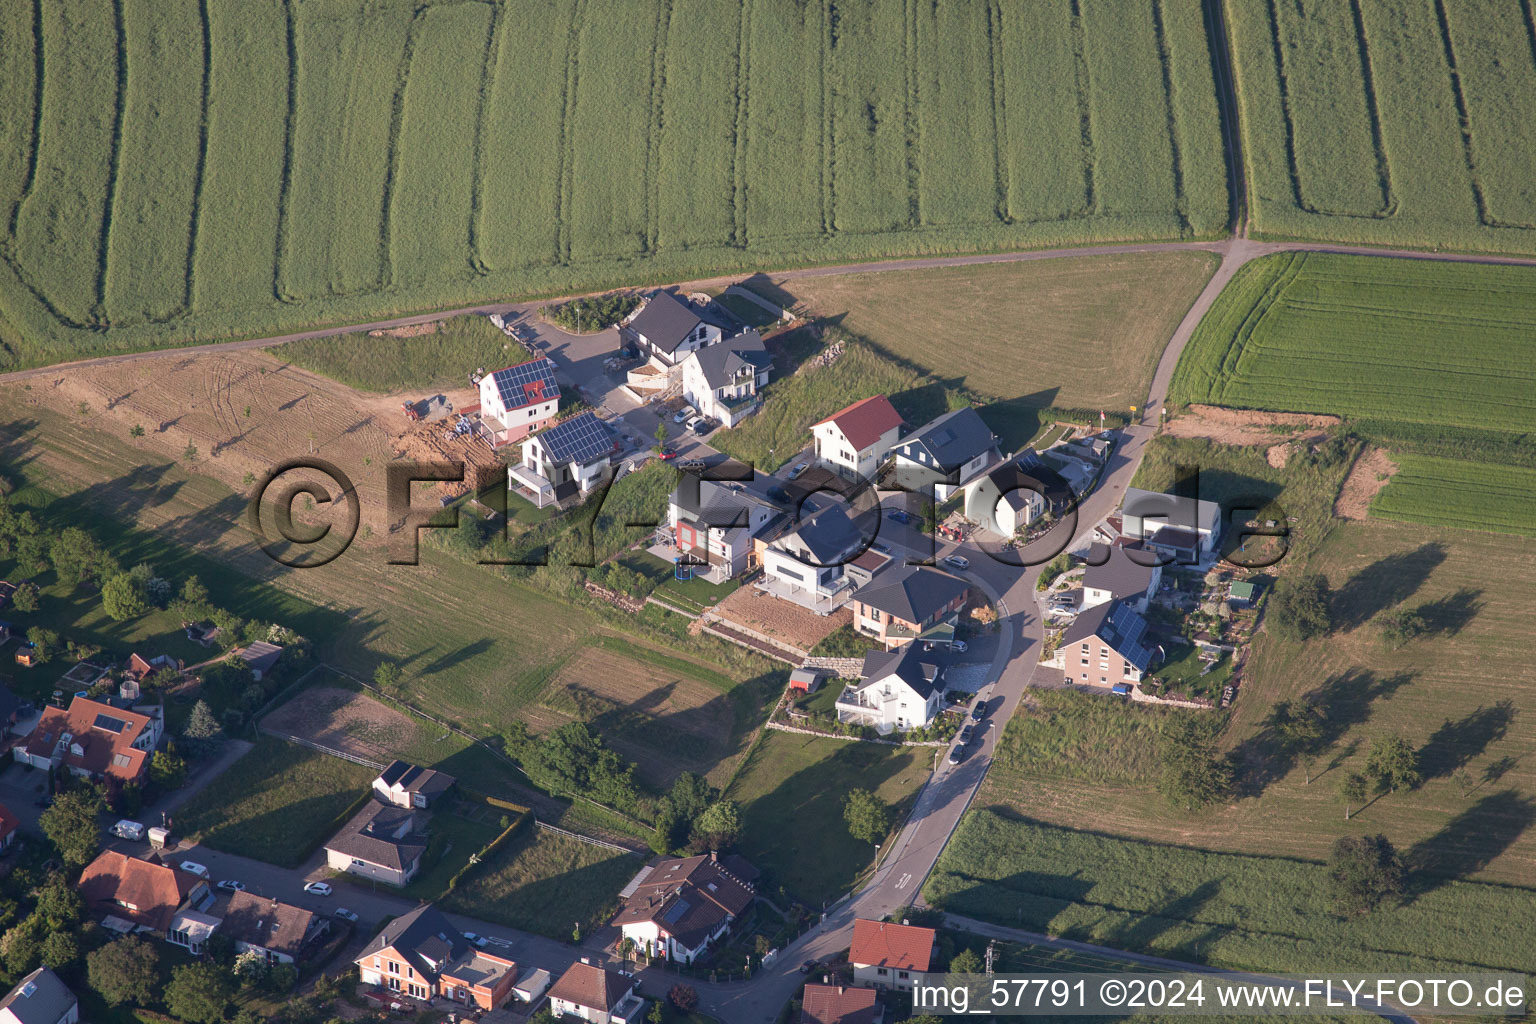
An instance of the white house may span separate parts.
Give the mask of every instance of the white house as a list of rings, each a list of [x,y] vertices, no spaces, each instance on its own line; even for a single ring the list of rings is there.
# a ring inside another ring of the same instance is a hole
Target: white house
[[[855,919],[848,960],[853,968],[855,980],[887,989],[911,990],[920,976],[932,967],[937,936],[934,929],[866,919]]]
[[[692,352],[682,364],[682,387],[685,398],[703,415],[717,420],[727,427],[733,427],[760,408],[758,389],[767,384],[772,361],[757,330],[750,330],[732,338]]]
[[[48,967],[39,967],[23,977],[18,983],[0,1002],[0,1024],[75,1024],[79,1019],[78,999]]]
[[[872,480],[886,454],[898,440],[903,423],[902,418],[885,395],[876,395],[850,405],[811,427],[816,459],[841,475],[854,479]]]
[[[665,291],[657,291],[624,327],[621,336],[635,345],[652,364],[663,370],[668,370],[681,364],[691,353],[718,343],[723,333],[720,327],[703,319],[691,304]]]
[[[872,651],[865,655],[860,681],[844,690],[834,705],[840,722],[873,726],[882,733],[925,726],[937,716],[942,707],[941,671],[937,665],[922,661],[919,644],[907,644],[892,651]]]
[[[378,798],[387,803],[406,808],[427,808],[433,801],[451,788],[457,780],[452,776],[432,769],[423,768],[397,759],[391,762],[373,782],[373,789]]]
[[[702,480],[693,473],[683,473],[669,499],[668,524],[677,552],[692,564],[708,566],[701,570],[711,581],[720,582],[757,567],[754,541],[771,523],[782,522],[786,512],[782,505],[767,496],[760,478],[748,481],[722,481]]]
[[[645,1002],[636,992],[634,978],[593,964],[584,958],[568,968],[549,991],[551,1015],[557,1020],[572,1017],[595,1024],[640,1024]]]
[[[1023,454],[972,478],[964,487],[963,505],[965,516],[987,531],[1005,538],[1032,524],[1049,511],[1059,511],[1070,497],[1064,485],[1055,475],[1042,467],[1032,450],[1027,449]]]
[[[560,394],[555,377],[556,365],[547,357],[540,357],[498,370],[481,378],[479,385],[480,398],[479,417],[493,447],[501,447],[549,425],[556,415]]]
[[[756,869],[740,857],[720,857],[713,852],[685,858],[668,858],[640,872],[613,921],[620,927],[621,936],[632,941],[636,949],[648,956],[690,964],[727,934],[733,922],[753,903]]]
[[[372,799],[325,845],[327,867],[398,886],[405,885],[415,876],[427,847],[425,837],[417,829],[415,815],[409,810]]]
[[[757,584],[760,589],[824,615],[841,608],[851,594],[853,585],[845,569],[855,555],[868,543],[841,503],[812,496],[801,504],[802,517],[797,525],[768,544],[762,553],[763,577]]]
[[[1119,599],[1125,601],[1138,612],[1145,613],[1151,596],[1155,594],[1161,578],[1161,556],[1140,546],[1108,545],[1095,543],[1091,545],[1082,584],[1083,592],[1082,611]]]
[[[579,495],[583,497],[610,478],[611,472],[611,457],[618,449],[618,435],[610,425],[589,410],[557,423],[524,441],[522,463],[508,467],[509,484],[512,488],[526,492],[539,507]]]
[[[996,437],[973,408],[967,406],[942,415],[900,441],[894,448],[897,484],[910,491],[925,493],[932,487],[935,501],[943,501],[987,467],[1002,459]]]
[[[1122,503],[1122,534],[1129,539],[1143,541],[1148,547],[1163,551],[1185,562],[1201,561],[1215,552],[1221,532],[1221,507],[1215,502],[1128,487]]]
[[[258,952],[270,963],[293,963],[303,955],[308,947],[329,930],[329,919],[306,909],[240,890],[231,894],[225,910],[220,931],[232,940],[237,952]]]

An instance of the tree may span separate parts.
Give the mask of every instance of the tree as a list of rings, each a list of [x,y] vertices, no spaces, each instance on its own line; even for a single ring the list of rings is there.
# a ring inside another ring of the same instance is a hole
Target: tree
[[[103,608],[114,621],[123,621],[141,616],[150,609],[150,601],[148,589],[149,578],[135,570],[114,575],[103,583],[101,593]]]
[[[1295,578],[1282,578],[1271,595],[1269,606],[1272,619],[1278,633],[1287,639],[1304,640],[1327,633],[1331,627],[1331,615],[1329,607],[1329,592],[1326,579],[1321,573],[1308,573]]]
[[[157,996],[159,987],[160,958],[157,945],[137,936],[128,936],[111,942],[87,955],[87,972],[90,986],[112,1007],[126,1003],[138,1005],[148,1004]]]
[[[176,967],[164,992],[164,1001],[169,1012],[174,1016],[196,1024],[218,1024],[223,1021],[228,1004],[233,994],[233,987],[226,972],[208,960]]]
[[[47,933],[42,941],[39,952],[40,962],[51,969],[57,970],[77,961],[80,956],[79,942],[72,931],[55,930]]]
[[[11,595],[11,599],[17,610],[26,613],[35,613],[40,608],[40,590],[36,584],[31,582],[23,582],[17,586],[15,592]]]
[[[261,986],[267,982],[270,971],[270,965],[264,953],[253,949],[239,954],[235,959],[233,966],[233,973],[244,985]]]
[[[182,454],[182,459],[189,464],[196,461],[198,457],[198,449],[194,443],[189,442],[184,450]]]
[[[1368,779],[1364,775],[1358,772],[1351,772],[1340,779],[1338,785],[1338,793],[1345,807],[1345,821],[1349,820],[1351,816],[1351,806],[1363,803],[1367,794]]]
[[[145,435],[145,428],[140,424],[135,424],[129,431],[129,436],[136,439],[141,438]]]
[[[664,799],[659,804],[655,818],[655,826],[649,843],[654,852],[662,856],[668,856],[678,846],[677,839],[686,824],[671,803]]]
[[[669,1001],[679,1010],[686,1013],[690,1012],[698,1006],[699,998],[697,991],[691,986],[684,984],[676,984],[669,990],[668,997]]]
[[[49,545],[49,556],[59,580],[71,589],[91,580],[99,580],[116,572],[116,564],[93,537],[84,530],[77,527],[68,527],[61,531]]]
[[[184,609],[184,613],[193,618],[203,618],[209,613],[210,597],[208,590],[201,582],[197,576],[193,575],[188,577],[184,580],[180,593],[180,602]]]
[[[656,447],[655,449],[658,453],[664,450],[668,436],[668,430],[665,421],[658,421],[657,427],[654,435],[656,440]]]
[[[850,835],[856,839],[878,845],[885,837],[891,826],[892,811],[890,806],[870,791],[860,788],[849,791],[844,800],[844,819]]]
[[[651,1009],[648,1013],[647,1018],[648,1024],[663,1024],[664,1020],[664,1010],[662,1001],[654,1001]],[[533,1024],[539,1024],[536,1017]]]
[[[1387,789],[1394,793],[1399,787],[1416,788],[1421,780],[1417,754],[1405,740],[1398,736],[1375,738],[1367,756],[1366,771],[1380,789]]]
[[[1215,801],[1229,792],[1233,775],[1231,762],[1218,751],[1216,744],[1217,722],[1213,719],[1199,713],[1174,716],[1163,733],[1159,754],[1162,769],[1158,789],[1170,802],[1192,810]]]
[[[39,626],[33,626],[27,632],[27,638],[33,649],[34,658],[38,664],[47,663],[57,652],[60,645],[60,637],[56,631]]]
[[[738,807],[734,801],[720,801],[710,805],[694,822],[693,840],[699,849],[719,849],[731,847],[740,836],[741,826]]]
[[[376,668],[373,675],[374,682],[382,691],[391,692],[401,683],[403,672],[397,663],[390,661],[386,661],[379,664]]]
[[[40,825],[49,839],[58,849],[66,864],[81,868],[95,858],[100,848],[100,834],[97,816],[102,809],[102,800],[95,791],[82,787],[77,787],[58,795],[40,817]]]
[[[950,961],[948,971],[953,974],[971,974],[980,973],[982,966],[981,958],[971,948],[963,948]]]
[[[1275,704],[1270,714],[1270,724],[1280,744],[1282,751],[1296,758],[1303,766],[1306,785],[1310,785],[1310,769],[1314,758],[1323,739],[1323,718],[1321,710],[1315,705],[1303,699],[1298,698]]]
[[[1383,642],[1389,647],[1395,649],[1401,647],[1409,641],[1428,631],[1428,624],[1421,610],[1404,608],[1381,616],[1378,621],[1378,626]]]
[[[1342,837],[1335,842],[1328,862],[1332,901],[1336,912],[1343,914],[1361,914],[1373,909],[1386,899],[1401,895],[1404,887],[1404,871],[1402,859],[1385,836],[1380,834],[1373,836]]]
[[[65,876],[60,872],[50,872],[45,884],[37,890],[37,903],[34,911],[50,929],[58,930],[71,928],[79,923],[84,913],[84,903],[79,894],[70,887]]]
[[[205,700],[199,699],[195,705],[182,732],[182,737],[199,756],[205,756],[216,746],[222,735],[222,729]]]

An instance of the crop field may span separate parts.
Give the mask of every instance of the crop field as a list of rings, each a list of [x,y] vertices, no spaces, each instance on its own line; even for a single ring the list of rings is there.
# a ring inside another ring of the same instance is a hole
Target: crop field
[[[1007,0],[992,4],[562,0],[536,6],[497,0],[331,0],[294,5],[274,0],[124,0],[117,7],[12,3],[0,17],[0,215],[0,324],[8,366],[35,365],[76,356],[379,318],[383,314],[779,265],[1096,241],[1214,236],[1227,225],[1228,203],[1210,56],[1199,8],[1150,0],[1107,8]]]
[[[1370,515],[1392,519],[1536,536],[1536,512],[1531,505],[1536,492],[1536,469],[1412,455],[1398,457],[1398,470],[1370,504]]]
[[[847,275],[774,282],[786,302],[790,297],[905,362],[990,399],[1022,401],[1036,407],[1125,410],[1144,401],[1157,360],[1168,340],[1214,270],[1216,257],[1202,252],[1117,254],[935,269]]]
[[[1226,3],[1253,230],[1260,234],[1415,247],[1518,252],[1536,251],[1536,190],[1530,174],[1530,154],[1536,150],[1536,129],[1527,113],[1536,102],[1536,40],[1530,3],[1460,4],[1429,0],[1354,0],[1350,3],[1272,0],[1266,3]]]
[[[1325,864],[1277,857],[1214,853],[1059,828],[980,807],[967,813],[922,891],[929,904],[948,911],[1058,936],[1242,969],[1287,972],[1315,970],[1398,971],[1504,969],[1527,971],[1535,962],[1523,923],[1536,908],[1536,890],[1454,881],[1421,885],[1410,900],[1363,915],[1339,916],[1330,911]]]

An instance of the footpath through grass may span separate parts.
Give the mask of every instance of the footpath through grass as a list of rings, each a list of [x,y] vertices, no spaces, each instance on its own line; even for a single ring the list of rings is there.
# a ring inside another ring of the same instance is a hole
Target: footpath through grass
[[[268,736],[260,736],[253,748],[179,808],[175,816],[178,834],[193,836],[214,849],[247,856],[283,867],[297,867],[344,822],[345,814],[367,796],[374,770]]]
[[[767,730],[725,795],[740,804],[744,831],[737,849],[769,878],[768,885],[779,886],[813,906],[842,896],[872,861],[875,848],[850,836],[843,818],[843,796],[853,788],[866,788],[897,808],[899,819],[931,772],[934,758],[932,748],[901,748]]]

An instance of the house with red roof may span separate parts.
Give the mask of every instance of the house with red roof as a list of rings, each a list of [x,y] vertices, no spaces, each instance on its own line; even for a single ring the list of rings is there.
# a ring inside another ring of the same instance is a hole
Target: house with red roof
[[[0,851],[9,848],[15,838],[20,822],[16,815],[5,806],[0,803]]]
[[[882,1009],[876,999],[876,990],[868,987],[811,983],[804,988],[799,1024],[877,1024],[882,1015]]]
[[[121,709],[113,704],[84,697],[74,697],[68,708],[48,707],[24,742],[13,748],[14,759],[38,768],[64,767],[74,775],[96,781],[111,779],[123,784],[141,784],[146,776],[151,755],[163,733],[164,723],[159,707],[144,707],[140,710]]]
[[[76,886],[89,913],[100,915],[104,927],[119,933],[147,930],[198,953],[203,940],[217,927],[218,921],[200,913],[213,899],[206,880],[187,871],[150,859],[135,858],[107,849],[85,868]]]
[[[849,962],[854,967],[854,980],[885,988],[911,990],[920,976],[932,967],[936,938],[935,929],[886,922],[857,919],[854,925],[854,934],[849,953]]]
[[[816,459],[841,475],[852,479],[872,480],[882,460],[899,438],[904,421],[885,395],[876,395],[853,404],[811,426]]]
[[[590,963],[585,957],[565,971],[550,990],[550,1012],[557,1020],[578,1019],[594,1024],[640,1024],[646,1002],[636,991],[634,977]]]

